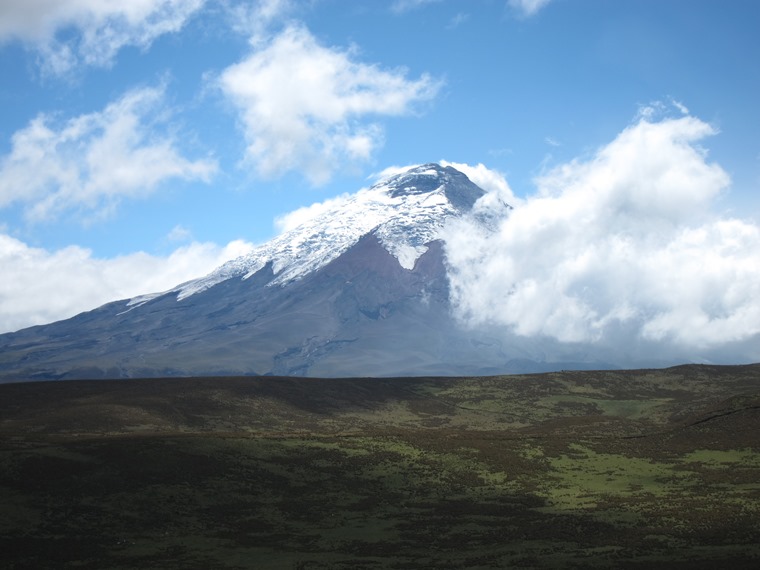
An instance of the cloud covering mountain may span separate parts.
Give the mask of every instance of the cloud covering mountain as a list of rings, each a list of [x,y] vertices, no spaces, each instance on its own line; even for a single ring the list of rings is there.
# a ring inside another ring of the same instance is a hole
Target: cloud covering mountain
[[[642,118],[624,130],[611,142],[588,156],[556,167],[536,178],[537,189],[490,233],[465,219],[456,221],[445,234],[454,302],[460,317],[474,324],[500,324],[524,336],[544,335],[562,341],[635,347],[643,341],[688,358],[698,358],[703,349],[718,349],[734,343],[757,341],[760,330],[760,226],[716,211],[716,201],[731,183],[728,175],[699,145],[707,137],[717,133],[713,127],[691,115],[652,121]],[[745,357],[760,360],[760,342]]]

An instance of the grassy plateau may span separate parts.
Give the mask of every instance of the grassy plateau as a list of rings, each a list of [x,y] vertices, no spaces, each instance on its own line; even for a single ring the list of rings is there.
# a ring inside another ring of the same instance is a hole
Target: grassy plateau
[[[760,366],[686,366],[661,370],[574,372],[479,378],[338,379],[250,378],[205,378],[0,384],[0,568],[164,569],[561,568],[760,568]]]

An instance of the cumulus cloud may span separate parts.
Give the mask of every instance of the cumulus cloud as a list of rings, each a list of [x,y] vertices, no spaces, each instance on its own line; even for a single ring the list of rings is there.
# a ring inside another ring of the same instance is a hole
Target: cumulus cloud
[[[125,1],[81,0],[4,0],[0,5],[0,42],[16,39],[24,42],[39,53],[44,69],[55,74],[64,74],[79,64],[99,66],[109,66],[121,48],[131,45],[146,49],[158,36],[179,31],[190,17],[202,7],[207,0],[133,0]]]
[[[710,162],[699,142],[716,132],[711,126],[691,116],[652,122],[642,117],[590,158],[561,165],[537,179],[537,192],[515,207],[493,232],[480,229],[470,221],[460,221],[447,229],[447,251],[451,266],[452,296],[460,317],[473,324],[497,324],[523,336],[545,335],[565,342],[634,345],[640,342],[676,348],[684,354],[745,341],[760,333],[760,227],[753,222],[721,217],[711,210],[715,198],[729,186],[729,177],[719,165]]]
[[[94,258],[90,250],[73,245],[57,251],[34,248],[8,235],[0,234],[0,265],[3,269],[3,277],[0,281],[0,333],[66,318],[116,299],[126,299],[145,293],[167,290],[185,281],[205,275],[226,261],[247,253],[254,249],[252,244],[239,240],[221,246],[211,243],[194,242],[176,249],[170,255],[163,257],[140,252],[110,259]]]
[[[170,135],[157,135],[165,108],[163,88],[141,88],[129,92],[102,111],[84,115],[62,122],[50,115],[41,114],[12,136],[10,153],[0,158],[0,208],[16,203],[23,203],[27,219],[38,220],[52,218],[65,211],[76,210],[103,213],[114,207],[121,198],[145,195],[156,189],[160,183],[172,178],[208,180],[217,168],[214,160],[188,160],[181,155]]]
[[[218,80],[221,90],[237,107],[247,142],[246,159],[262,177],[272,177],[291,171],[300,171],[314,184],[326,183],[336,170],[347,164],[366,161],[383,142],[383,128],[374,120],[380,116],[396,116],[411,113],[417,103],[433,99],[441,84],[427,75],[415,80],[407,79],[403,70],[384,70],[376,66],[355,61],[355,53],[323,46],[302,26],[290,26],[259,49],[255,49],[247,58],[223,71]]]
[[[548,4],[552,0],[508,0],[509,7],[511,8],[521,16],[527,18],[533,16]]]

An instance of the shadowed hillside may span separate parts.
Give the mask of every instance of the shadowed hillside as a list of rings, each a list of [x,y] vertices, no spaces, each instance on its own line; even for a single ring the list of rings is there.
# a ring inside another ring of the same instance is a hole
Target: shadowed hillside
[[[757,531],[760,526],[760,365],[718,367],[689,365],[663,370],[576,372],[481,378],[347,379],[219,378],[21,383],[0,385],[0,542],[8,568],[474,568],[661,567],[674,568],[755,567],[760,559]]]

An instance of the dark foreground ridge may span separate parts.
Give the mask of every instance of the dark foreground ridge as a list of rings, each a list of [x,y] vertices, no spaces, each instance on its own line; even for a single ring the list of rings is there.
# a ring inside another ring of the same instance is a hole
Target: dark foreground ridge
[[[757,530],[760,524],[760,366],[688,366],[659,370],[573,372],[478,378],[314,379],[298,378],[202,378],[0,384],[0,542],[5,568],[27,568],[755,568],[760,560]]]

